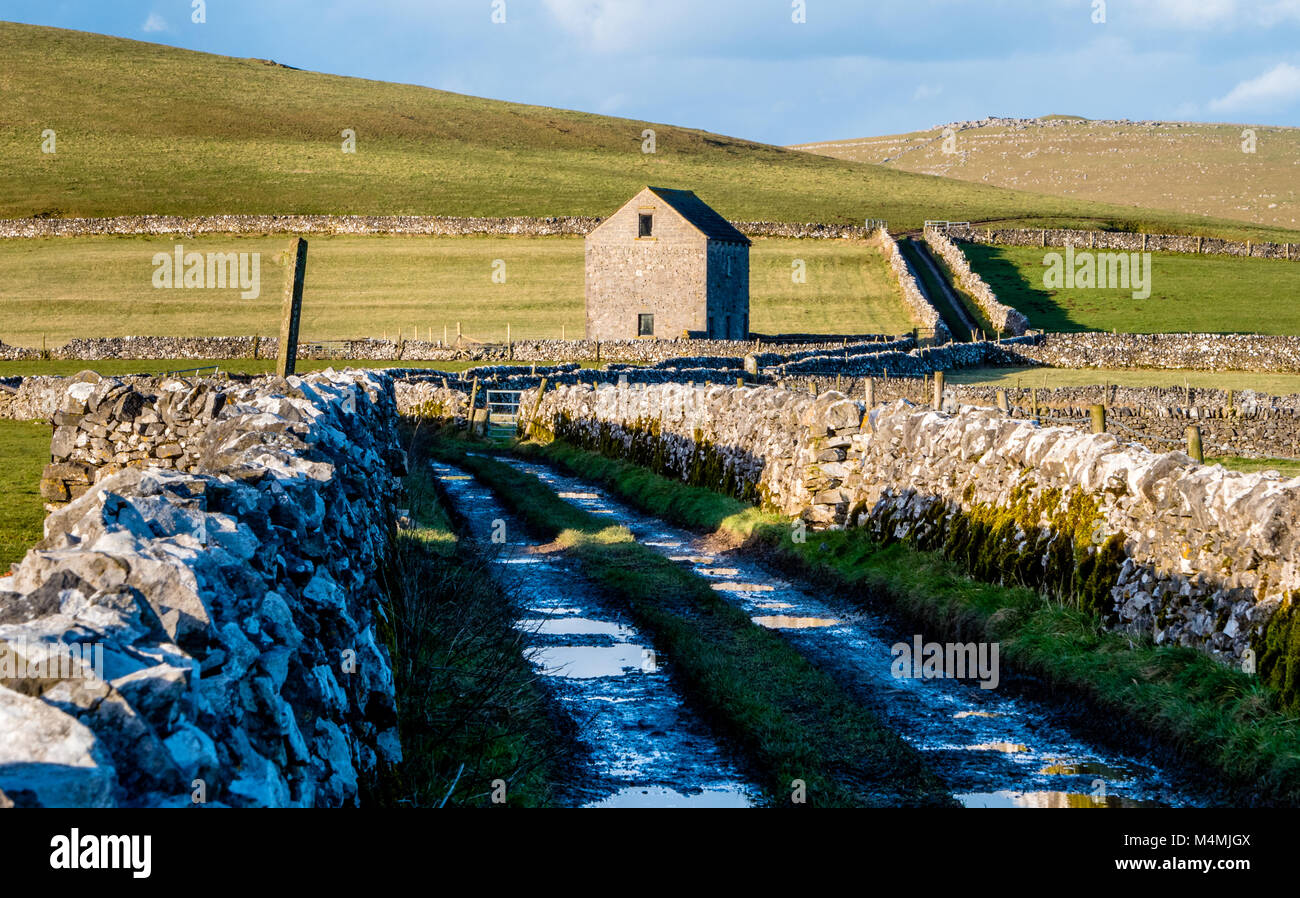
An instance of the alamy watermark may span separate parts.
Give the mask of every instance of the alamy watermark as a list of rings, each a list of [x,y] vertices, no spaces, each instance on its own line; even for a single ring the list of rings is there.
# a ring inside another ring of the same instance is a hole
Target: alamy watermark
[[[50,841],[51,852],[49,860],[51,869],[122,869],[131,871],[133,879],[145,879],[151,876],[151,835],[109,835],[81,834],[78,828],[71,828],[69,835],[55,835]]]
[[[152,262],[154,269],[152,280],[154,288],[199,288],[216,289],[237,288],[242,291],[240,296],[245,299],[254,299],[260,296],[260,252],[232,252],[186,252],[182,244],[176,244],[172,253],[161,252],[154,254]]]
[[[17,679],[88,679],[95,678],[103,680],[103,643],[73,643],[36,641],[31,643],[25,638],[0,645],[0,680]]]
[[[999,643],[924,643],[921,635],[915,635],[911,644],[900,642],[891,646],[891,673],[897,679],[978,679],[981,689],[995,689],[999,681]]]
[[[1076,254],[1073,247],[1067,247],[1065,253],[1051,252],[1045,254],[1042,263],[1046,268],[1043,277],[1043,286],[1048,289],[1129,289],[1133,299],[1144,299],[1150,296],[1152,283],[1151,272],[1151,253],[1095,252],[1084,251]]]

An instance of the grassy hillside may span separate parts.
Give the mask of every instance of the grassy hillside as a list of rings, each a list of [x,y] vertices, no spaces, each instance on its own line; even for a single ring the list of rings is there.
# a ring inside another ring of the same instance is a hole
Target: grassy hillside
[[[1213,333],[1300,334],[1300,306],[1296,302],[1300,268],[1295,262],[1175,253],[1152,253],[1150,295],[1140,299],[1133,298],[1134,289],[1045,288],[1044,254],[1064,252],[1059,249],[960,244],[973,268],[988,282],[1000,300],[1022,311],[1036,328],[1052,331],[1114,331],[1134,333],[1182,332]]]
[[[140,335],[161,336],[212,336],[278,333],[284,271],[282,256],[288,241],[283,237],[130,238],[60,238],[0,241],[0,341],[14,345],[54,347],[76,337]],[[323,236],[310,238],[301,334],[305,340],[403,336],[442,339],[445,327],[454,339],[458,321],[467,337],[503,342],[509,323],[513,339],[581,337],[584,330],[584,252],[581,238],[461,238]],[[758,239],[751,253],[751,327],[757,332],[902,333],[912,328],[883,255],[873,242]],[[238,289],[156,289],[152,283],[154,253],[172,253],[178,241],[187,251],[260,253],[260,297],[243,299]],[[790,274],[796,258],[805,261],[806,283],[794,283]],[[504,262],[505,283],[493,283],[494,262]]]
[[[519,215],[608,214],[645,183],[689,186],[731,219],[855,222],[867,217],[886,218],[896,230],[918,226],[926,218],[1017,221],[1207,231],[1233,236],[1268,237],[1268,229],[1045,196],[908,173],[664,125],[473,98],[430,89],[305,72],[257,60],[231,58],[79,32],[0,22],[0,162],[7,176],[0,182],[0,216],[247,213],[258,212]],[[46,128],[57,132],[57,153],[42,154],[40,136]],[[357,153],[341,152],[342,130],[356,130]],[[657,153],[642,153],[642,130],[656,130]]]
[[[1186,216],[1234,219],[1290,230],[1300,227],[1300,128],[1254,126],[1254,153],[1243,152],[1243,125],[1170,122],[1100,122],[1068,116],[1053,116],[1038,120],[996,120],[956,132],[954,153],[945,153],[942,128],[906,134],[803,145],[803,149],[841,159],[886,165],[893,169],[1046,194],[1076,201],[1095,201],[1174,211]]]

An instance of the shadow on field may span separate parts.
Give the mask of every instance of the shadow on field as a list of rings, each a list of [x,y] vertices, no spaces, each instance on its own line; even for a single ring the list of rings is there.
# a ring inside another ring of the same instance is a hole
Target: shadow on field
[[[1026,277],[1024,272],[1004,253],[1003,248],[981,244],[963,244],[962,249],[976,272],[987,282],[1001,302],[1011,306],[1025,314],[1035,329],[1059,332],[1079,332],[1092,330],[1071,317],[1070,310],[1058,303],[1051,293],[1041,287],[1041,274],[1034,272],[1037,282]]]

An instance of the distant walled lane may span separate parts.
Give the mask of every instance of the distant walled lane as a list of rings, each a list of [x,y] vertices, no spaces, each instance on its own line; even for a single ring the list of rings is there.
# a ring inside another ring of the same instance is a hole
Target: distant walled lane
[[[914,255],[930,274],[933,283],[938,285],[938,295],[930,295],[929,299],[946,319],[956,326],[948,329],[958,338],[964,333],[967,342],[972,339],[978,327],[960,299],[954,292],[923,243],[909,239],[906,243]],[[927,290],[926,280],[922,278],[921,285],[922,290]]]

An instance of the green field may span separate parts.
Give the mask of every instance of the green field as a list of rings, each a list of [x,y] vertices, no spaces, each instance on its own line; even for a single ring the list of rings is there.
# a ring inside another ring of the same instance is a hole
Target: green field
[[[1292,459],[1256,458],[1247,458],[1232,456],[1206,457],[1206,464],[1219,464],[1230,470],[1246,473],[1254,473],[1266,471],[1277,471],[1283,476],[1289,478],[1300,476],[1300,461]]]
[[[0,241],[0,341],[14,345],[55,347],[77,336],[222,336],[278,333],[287,239],[280,237],[227,237],[193,238],[98,237]],[[310,238],[301,337],[310,340],[404,336],[438,340],[456,337],[458,321],[468,338],[504,342],[508,323],[513,339],[581,337],[584,331],[584,250],[582,238],[351,236],[324,236]],[[758,239],[751,253],[751,325],[756,332],[901,333],[913,328],[879,246],[865,241]],[[178,242],[188,251],[260,253],[260,297],[245,300],[238,289],[165,289],[152,286],[154,253],[172,254]],[[806,283],[792,281],[792,262],[805,262]],[[493,271],[503,271],[505,283],[493,283]]]
[[[39,494],[39,484],[43,468],[50,458],[51,428],[47,423],[0,420],[0,501],[0,574],[8,573],[10,564],[19,561],[29,547],[42,538],[42,525],[45,515],[43,501]],[[4,580],[0,578],[0,591],[4,588]]]
[[[1300,374],[1224,371],[1220,372],[1177,369],[1071,369],[1040,367],[1023,367],[1007,368],[992,367],[952,370],[945,375],[950,383],[1012,388],[1046,388],[1113,385],[1128,387],[1190,387],[1194,389],[1249,390],[1280,396],[1300,393]]]
[[[319,74],[253,59],[239,59],[75,31],[0,22],[0,168],[0,216],[279,213],[435,214],[501,216],[608,215],[646,183],[690,188],[730,219],[860,223],[866,216],[888,220],[895,231],[919,227],[925,218],[1070,224],[1280,238],[1281,230],[1229,221],[1058,197],[906,172],[661,124],[481,99],[420,87]],[[41,152],[41,134],[56,131],[56,153]],[[356,153],[343,153],[343,129],[356,131]],[[655,130],[655,153],[643,152],[643,130]]]
[[[959,244],[971,264],[1002,301],[1027,315],[1033,327],[1047,331],[1070,332],[1102,330],[1135,333],[1189,332],[1206,333],[1300,334],[1300,265],[1282,260],[1246,259],[1227,256],[1168,253],[1151,253],[1150,296],[1134,299],[1134,289],[1045,288],[1045,253],[1064,253],[1064,249]]]

